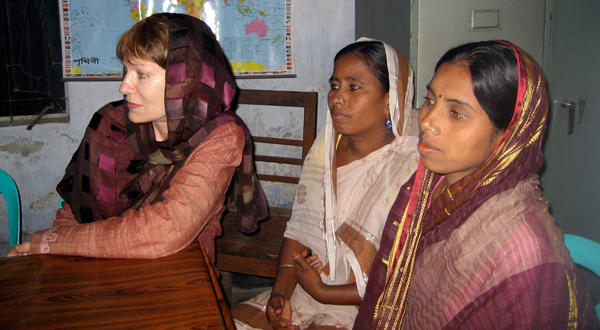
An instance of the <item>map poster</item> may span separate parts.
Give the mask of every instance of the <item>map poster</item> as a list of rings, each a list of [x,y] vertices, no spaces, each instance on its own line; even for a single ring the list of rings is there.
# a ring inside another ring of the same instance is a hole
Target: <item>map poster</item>
[[[123,66],[116,56],[115,49],[119,36],[138,21],[158,12],[182,13],[191,15],[204,21],[211,27],[229,60],[235,75],[239,78],[284,77],[294,77],[292,18],[292,0],[101,0],[59,0],[62,6],[63,58],[63,77],[67,80],[84,80],[121,79]]]

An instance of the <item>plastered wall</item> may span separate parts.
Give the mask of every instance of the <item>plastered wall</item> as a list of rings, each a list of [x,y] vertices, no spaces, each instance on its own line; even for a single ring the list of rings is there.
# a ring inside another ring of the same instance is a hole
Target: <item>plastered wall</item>
[[[64,174],[64,170],[77,147],[93,112],[106,103],[121,98],[118,82],[67,82],[67,89],[71,119],[67,124],[39,124],[29,131],[24,126],[10,127],[0,127],[0,167],[13,176],[20,190],[22,209],[22,231],[26,235],[51,226],[60,199],[54,188]],[[327,81],[331,73],[333,57],[338,50],[354,40],[354,0],[323,1],[311,0],[295,0],[294,5],[294,41],[296,78],[247,79],[238,81],[239,88],[254,89],[307,91],[319,92],[319,108],[318,129],[324,124],[326,105],[326,96],[329,86]],[[240,115],[248,121],[253,134],[278,136],[283,132],[292,138],[301,138],[302,119],[292,110],[273,111],[248,108],[239,110]],[[291,207],[295,187],[264,187],[273,206]],[[7,216],[5,201],[0,197],[0,241],[6,241]],[[297,151],[283,148],[263,151],[267,153],[293,154]],[[295,172],[298,168],[280,168],[271,170]],[[270,170],[264,165],[258,164],[260,172]]]

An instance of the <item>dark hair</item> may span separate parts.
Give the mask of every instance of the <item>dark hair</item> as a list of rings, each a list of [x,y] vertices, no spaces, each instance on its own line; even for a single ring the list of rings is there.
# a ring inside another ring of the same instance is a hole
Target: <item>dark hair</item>
[[[470,72],[473,85],[473,90],[476,98],[497,129],[505,130],[510,123],[515,109],[518,90],[518,79],[519,75],[518,64],[515,51],[511,46],[497,41],[484,41],[465,44],[451,49],[444,54],[437,64],[435,70],[439,68],[441,64],[447,63],[462,64],[466,65]]]
[[[371,73],[378,79],[382,86],[382,90],[384,93],[388,93],[390,88],[389,79],[389,74],[387,64],[386,54],[384,44],[378,41],[362,41],[347,45],[337,53],[334,59],[334,63],[341,57],[345,55],[352,54],[360,56],[370,69]]]

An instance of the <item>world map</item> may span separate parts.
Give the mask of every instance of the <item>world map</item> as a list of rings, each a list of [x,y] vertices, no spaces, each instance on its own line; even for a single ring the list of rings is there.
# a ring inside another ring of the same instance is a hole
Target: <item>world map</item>
[[[63,45],[64,77],[68,79],[95,78],[121,78],[123,66],[116,56],[115,49],[119,36],[138,21],[158,12],[165,12],[189,14],[204,21],[211,27],[229,60],[235,75],[239,77],[244,76],[278,75],[285,76],[294,74],[292,43],[292,0],[107,0],[99,1],[77,0],[61,0],[63,5]]]

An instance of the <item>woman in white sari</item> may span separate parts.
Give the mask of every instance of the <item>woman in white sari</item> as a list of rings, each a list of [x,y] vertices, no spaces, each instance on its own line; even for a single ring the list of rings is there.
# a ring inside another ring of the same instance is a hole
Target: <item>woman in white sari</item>
[[[291,218],[284,236],[275,283],[272,289],[234,308],[233,313],[239,329],[289,328],[352,328],[365,289],[370,268],[378,249],[382,230],[389,211],[401,187],[416,169],[418,158],[416,117],[412,108],[413,96],[413,75],[408,59],[383,42],[363,38],[339,51],[334,60],[334,69],[330,81],[327,119],[304,163]]]

